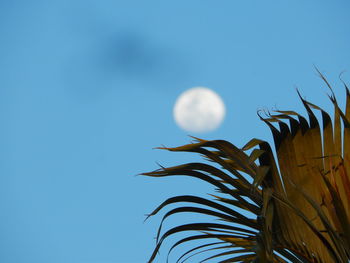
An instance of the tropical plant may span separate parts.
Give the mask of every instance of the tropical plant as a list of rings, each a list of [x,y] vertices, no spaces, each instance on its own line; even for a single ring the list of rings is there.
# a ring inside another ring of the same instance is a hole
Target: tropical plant
[[[157,235],[155,248],[148,262],[153,262],[165,239],[177,233],[189,233],[170,247],[169,253],[179,245],[200,239],[203,244],[192,247],[178,258],[177,262],[183,262],[202,252],[213,252],[201,261],[226,262],[350,262],[350,94],[345,82],[346,96],[346,112],[341,110],[327,80],[321,76],[332,92],[329,97],[334,106],[334,116],[333,121],[328,113],[299,96],[307,112],[309,121],[294,111],[277,111],[264,117],[259,115],[272,131],[277,159],[276,163],[273,151],[268,142],[254,138],[241,149],[224,140],[204,140],[196,138],[191,144],[173,148],[160,147],[169,151],[198,153],[215,164],[199,163],[192,163],[166,168],[162,167],[155,171],[142,174],[154,177],[163,177],[180,175],[194,177],[207,182],[215,187],[220,194],[210,196],[215,200],[189,195],[176,196],[166,200],[147,217],[155,215],[170,204],[181,205],[167,211],[163,217]],[[185,212],[206,215],[220,220],[220,222],[196,222],[177,226],[163,232],[162,223],[170,216]],[[319,111],[322,117],[322,129],[314,112]]]

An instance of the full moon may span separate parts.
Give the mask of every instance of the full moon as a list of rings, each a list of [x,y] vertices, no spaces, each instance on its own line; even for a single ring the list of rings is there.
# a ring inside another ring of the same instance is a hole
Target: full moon
[[[174,118],[179,127],[187,131],[192,132],[197,132],[199,133],[212,131],[219,127],[223,120],[225,115],[225,107],[224,103],[218,94],[212,90],[208,88],[202,87],[194,87],[182,93],[177,99],[173,110]]]

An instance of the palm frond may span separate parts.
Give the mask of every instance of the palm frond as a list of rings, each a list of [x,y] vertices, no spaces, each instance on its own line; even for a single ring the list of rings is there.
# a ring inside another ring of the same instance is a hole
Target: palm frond
[[[266,117],[259,116],[270,128],[273,136],[277,160],[269,143],[259,139],[252,139],[241,149],[224,140],[206,140],[195,138],[194,142],[183,146],[171,148],[161,147],[166,150],[176,152],[191,152],[201,154],[210,163],[192,163],[166,168],[162,168],[142,175],[154,177],[184,176],[197,178],[212,185],[219,193],[206,198],[188,195],[178,196],[167,199],[148,216],[153,216],[169,206],[175,204],[180,206],[168,210],[163,216],[157,233],[155,249],[148,262],[153,262],[165,239],[179,233],[188,233],[187,237],[181,239],[172,246],[169,253],[179,246],[192,241],[199,240],[204,244],[193,247],[181,255],[178,262],[184,262],[188,259],[203,253],[213,253],[199,262],[206,262],[212,260],[216,262],[337,262],[341,263],[350,261],[350,93],[345,84],[347,98],[345,113],[340,109],[333,92],[330,99],[334,106],[334,116],[333,121],[326,111],[299,96],[307,112],[308,119],[293,111],[278,111]],[[197,222],[182,225],[163,231],[163,224],[169,217],[188,212],[220,220],[220,223],[206,222]],[[322,128],[314,112],[319,111],[322,117]]]

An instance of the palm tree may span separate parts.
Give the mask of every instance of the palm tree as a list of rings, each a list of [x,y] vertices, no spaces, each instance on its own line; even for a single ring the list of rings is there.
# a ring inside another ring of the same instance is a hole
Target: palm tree
[[[334,106],[334,116],[333,121],[328,113],[299,96],[307,112],[309,121],[294,111],[277,111],[264,117],[259,114],[261,120],[267,124],[272,131],[277,159],[277,163],[269,143],[258,139],[252,139],[241,149],[224,140],[204,140],[196,138],[191,144],[173,148],[161,147],[161,149],[177,152],[193,152],[198,153],[215,164],[199,163],[192,163],[166,168],[162,167],[155,171],[142,174],[147,176],[162,177],[180,175],[194,177],[207,182],[215,187],[219,193],[209,199],[190,195],[176,196],[168,199],[155,209],[148,217],[156,214],[165,207],[172,204],[179,205],[167,211],[163,217],[157,235],[155,248],[148,262],[153,262],[165,239],[177,233],[188,233],[170,247],[169,253],[178,246],[191,241],[204,241],[200,246],[196,245],[181,255],[177,262],[183,262],[205,251],[207,256],[201,261],[226,262],[350,262],[350,93],[344,82],[346,92],[346,112],[342,112],[333,93],[329,96]],[[168,217],[185,212],[206,215],[221,221],[209,222],[196,222],[177,226],[162,232],[162,224]],[[320,111],[322,118],[322,128],[317,120],[314,111]],[[320,73],[321,77],[332,91],[326,79]]]

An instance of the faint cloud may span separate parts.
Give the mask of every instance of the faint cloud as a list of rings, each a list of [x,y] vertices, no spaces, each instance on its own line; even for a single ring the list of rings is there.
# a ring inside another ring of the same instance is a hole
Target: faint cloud
[[[137,75],[150,74],[156,67],[160,65],[161,61],[159,61],[159,50],[156,50],[147,40],[136,34],[133,34],[129,32],[120,32],[105,42],[104,45],[105,45],[101,54],[101,65],[109,69],[116,70],[124,74],[133,75]]]
[[[99,62],[103,69],[111,72],[125,78],[129,78],[138,77],[142,81],[154,83],[166,81],[176,81],[176,79],[184,77],[187,75],[187,69],[185,61],[178,50],[160,44],[154,39],[143,35],[142,32],[127,30],[129,31],[120,31],[115,34],[104,41],[99,58]]]
[[[105,93],[110,89],[122,86],[125,91],[125,84],[131,83],[135,86],[158,88],[162,88],[170,83],[174,85],[188,76],[188,69],[184,60],[179,51],[170,47],[163,46],[154,39],[144,36],[141,32],[133,31],[121,31],[105,36],[92,36],[83,42],[81,47],[77,46],[76,51],[72,56],[68,58],[65,68],[65,75],[71,89],[79,93],[83,93],[89,96],[94,96]]]

